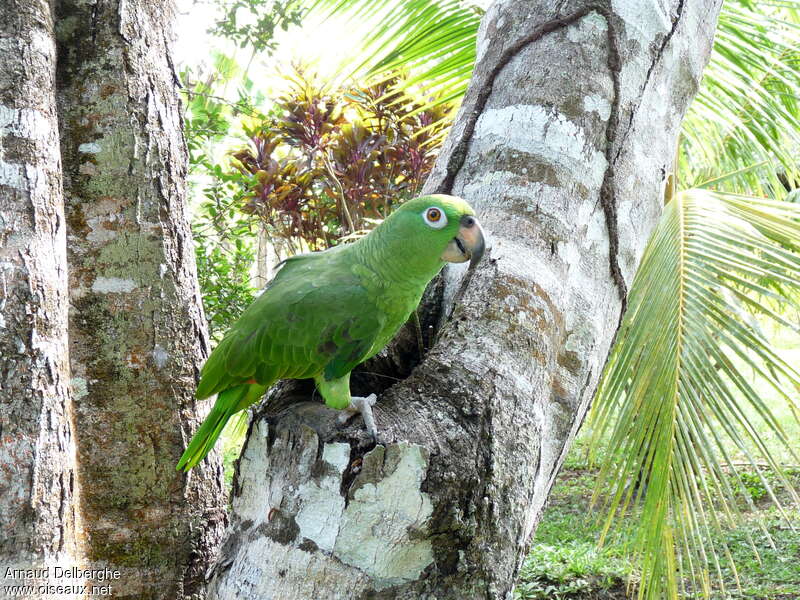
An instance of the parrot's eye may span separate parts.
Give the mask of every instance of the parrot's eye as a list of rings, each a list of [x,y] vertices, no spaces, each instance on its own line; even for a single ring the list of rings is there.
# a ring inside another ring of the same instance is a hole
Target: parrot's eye
[[[440,229],[447,225],[447,216],[439,207],[430,207],[424,211],[422,216],[428,226],[436,229]]]

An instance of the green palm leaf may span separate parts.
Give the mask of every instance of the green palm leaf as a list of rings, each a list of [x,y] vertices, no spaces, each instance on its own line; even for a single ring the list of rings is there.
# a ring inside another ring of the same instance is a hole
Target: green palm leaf
[[[800,207],[793,204],[696,190],[679,193],[669,204],[647,248],[630,293],[628,310],[595,400],[592,417],[594,439],[608,436],[610,450],[599,475],[597,490],[608,490],[606,530],[619,513],[637,507],[642,515],[635,550],[642,562],[641,599],[677,598],[676,570],[708,591],[714,573],[722,581],[717,557],[728,552],[713,541],[725,520],[739,517],[738,483],[726,474],[735,470],[732,447],[750,463],[775,502],[779,503],[764,473],[764,464],[775,473],[780,485],[792,490],[781,471],[780,461],[758,432],[767,429],[796,461],[793,445],[773,406],[766,404],[746,374],[750,371],[774,390],[774,395],[798,414],[788,388],[800,389],[800,373],[771,347],[754,320],[742,319],[745,310],[784,326],[793,326],[763,301],[765,295],[797,310],[800,287],[800,255],[793,246],[800,238]]]
[[[787,2],[726,0],[720,13],[714,46],[700,89],[683,122],[679,172],[690,187],[700,187],[702,182],[715,178],[721,173],[734,173],[720,188],[783,199],[787,189],[800,184],[800,99],[798,92],[800,85],[800,4]]]
[[[406,78],[406,86],[410,87],[425,82],[425,89],[436,94],[432,104],[462,99],[471,75],[475,61],[475,48],[478,28],[482,11],[459,0],[309,0],[305,2],[311,11],[328,15],[341,14],[354,23],[369,19],[374,20],[376,27],[359,42],[363,52],[346,68],[351,74],[383,76],[398,70],[408,71],[412,74]]]

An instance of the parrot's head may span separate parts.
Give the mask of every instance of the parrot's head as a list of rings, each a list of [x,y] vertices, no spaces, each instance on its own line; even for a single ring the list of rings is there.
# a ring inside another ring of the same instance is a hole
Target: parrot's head
[[[419,197],[408,201],[399,207],[389,218],[398,229],[402,230],[402,236],[407,244],[418,252],[430,253],[442,261],[457,263],[470,261],[470,268],[480,261],[485,249],[484,233],[475,216],[475,211],[467,202],[458,197],[438,194]]]

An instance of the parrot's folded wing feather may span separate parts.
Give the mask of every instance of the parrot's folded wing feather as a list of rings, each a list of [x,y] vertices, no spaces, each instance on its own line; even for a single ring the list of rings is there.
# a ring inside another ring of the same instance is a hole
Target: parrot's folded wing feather
[[[330,352],[331,360],[325,364],[324,377],[328,381],[342,377],[372,354],[372,350],[381,331],[383,323],[374,312],[370,313],[364,313],[348,318],[334,331],[327,341]]]
[[[211,396],[214,394],[233,386],[237,380],[228,373],[225,367],[225,356],[227,349],[233,341],[232,337],[228,335],[219,343],[204,365],[201,372],[201,377],[196,392],[196,398],[203,399]]]
[[[369,356],[384,324],[374,301],[347,264],[334,258],[340,253],[329,252],[297,256],[287,260],[268,287],[243,314],[213,352],[204,366],[197,394],[198,398],[204,398],[253,377],[264,386],[272,383],[266,379],[311,377],[324,371],[326,378],[341,377]]]

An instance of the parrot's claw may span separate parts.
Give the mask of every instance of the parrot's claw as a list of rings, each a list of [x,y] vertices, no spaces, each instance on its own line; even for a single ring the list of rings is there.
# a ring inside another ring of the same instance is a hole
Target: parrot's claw
[[[361,397],[355,396],[351,397],[350,405],[345,410],[346,412],[339,417],[340,422],[344,423],[350,419],[355,413],[360,413],[364,421],[367,432],[372,439],[374,443],[377,443],[377,430],[374,419],[372,408],[375,404],[377,400],[377,396],[373,393],[366,397]]]

